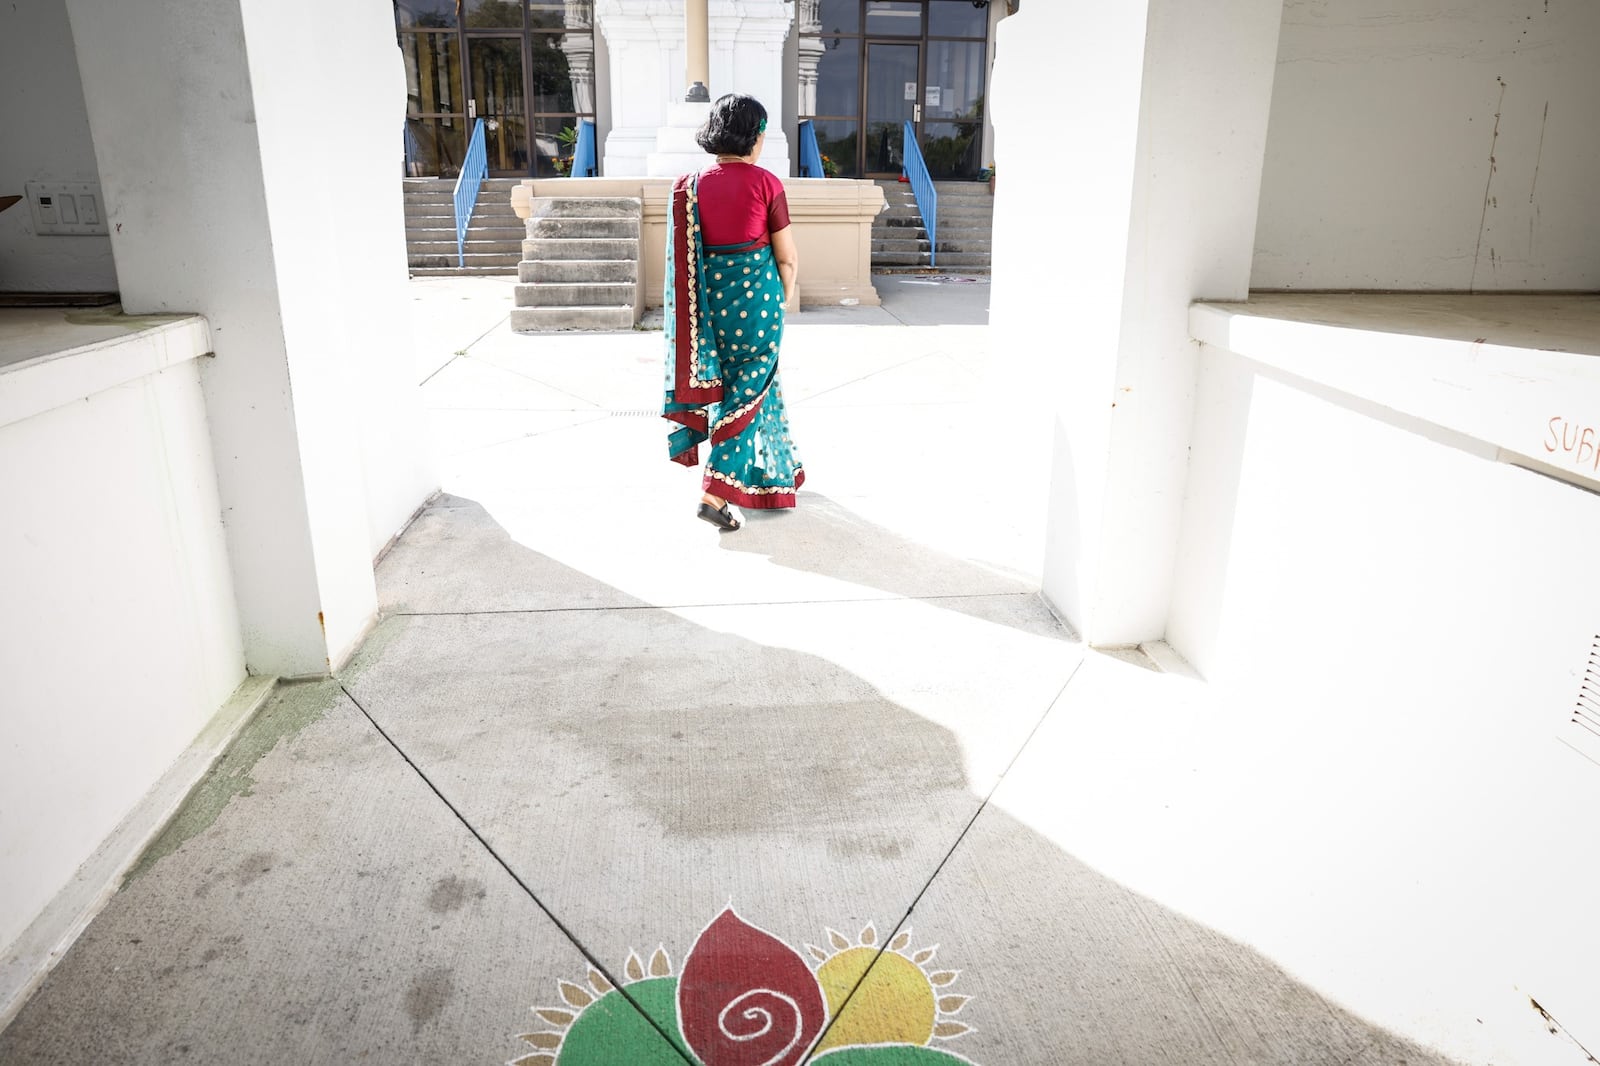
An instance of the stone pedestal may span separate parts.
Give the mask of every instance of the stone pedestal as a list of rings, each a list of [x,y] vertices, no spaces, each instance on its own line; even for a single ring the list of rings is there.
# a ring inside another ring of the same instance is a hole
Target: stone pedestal
[[[790,178],[784,181],[800,263],[799,282],[801,306],[877,306],[881,301],[873,285],[871,269],[872,223],[884,207],[884,192],[874,183],[866,180]],[[641,301],[646,308],[662,306],[665,275],[665,241],[670,177],[611,178],[541,179],[525,181],[512,189],[512,207],[520,217],[529,218],[535,198],[639,198],[643,205],[640,252]]]

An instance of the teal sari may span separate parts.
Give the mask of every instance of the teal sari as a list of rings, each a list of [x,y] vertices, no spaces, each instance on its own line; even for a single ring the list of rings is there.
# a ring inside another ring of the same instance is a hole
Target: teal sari
[[[791,438],[779,382],[778,361],[784,323],[782,282],[770,247],[705,247],[701,238],[695,174],[675,182],[669,203],[665,294],[666,371],[664,416],[677,425],[668,438],[670,459],[686,466],[698,465],[700,444],[709,442],[703,491],[747,508],[770,509],[793,507],[805,475]]]

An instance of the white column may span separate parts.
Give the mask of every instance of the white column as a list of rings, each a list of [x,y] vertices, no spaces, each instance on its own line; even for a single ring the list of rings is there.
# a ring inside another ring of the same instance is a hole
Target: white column
[[[208,317],[216,351],[202,378],[248,666],[256,674],[324,675],[358,639],[376,613],[372,561],[376,548],[430,490],[410,348],[400,173],[404,83],[391,20],[381,5],[323,4],[313,0],[225,0],[204,4],[149,0],[67,0],[102,181],[123,305],[131,312],[195,311]],[[304,120],[337,100],[345,120],[318,124]],[[320,29],[308,39],[295,28],[312,22]]]
[[[783,50],[795,18],[794,5],[783,0],[711,0],[711,71],[715,97],[731,91],[756,97],[766,108],[770,117],[760,165],[783,178],[791,175],[788,141],[782,126],[785,96]]]
[[[1187,306],[1196,298],[1241,299],[1247,294],[1281,4],[1280,0],[1225,0],[1200,6],[1187,0],[1145,0],[1096,6],[1031,4],[999,24],[993,99],[998,143],[992,322],[996,351],[1014,353],[1017,394],[1044,397],[1055,428],[1044,592],[1092,644],[1139,643],[1164,636],[1185,484],[1197,352],[1187,333]],[[1070,138],[1040,119],[1039,100],[1075,97],[1089,102],[1073,111]]]
[[[684,29],[681,0],[597,0],[595,20],[609,52],[611,128],[604,146],[603,174],[610,177],[644,176],[647,157],[656,150],[657,133],[666,121],[668,102],[681,102],[685,86]]]

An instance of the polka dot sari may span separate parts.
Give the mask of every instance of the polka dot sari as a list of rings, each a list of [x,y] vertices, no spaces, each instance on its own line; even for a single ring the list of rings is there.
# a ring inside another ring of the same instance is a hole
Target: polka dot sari
[[[705,491],[747,508],[792,508],[805,474],[793,444],[783,402],[778,367],[784,321],[782,282],[769,246],[747,250],[706,247],[701,240],[693,174],[675,183],[670,204],[665,295],[667,356],[664,416],[678,425],[668,438],[672,460],[692,467],[699,462],[699,444],[709,442],[704,481]]]

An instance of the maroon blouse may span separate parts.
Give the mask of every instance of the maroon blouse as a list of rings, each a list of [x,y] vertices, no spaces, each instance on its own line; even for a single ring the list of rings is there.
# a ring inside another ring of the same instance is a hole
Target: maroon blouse
[[[751,250],[770,244],[770,234],[790,225],[786,195],[781,180],[769,171],[755,165],[739,162],[717,163],[700,174],[698,188],[699,210],[703,242],[707,247],[748,245]]]

